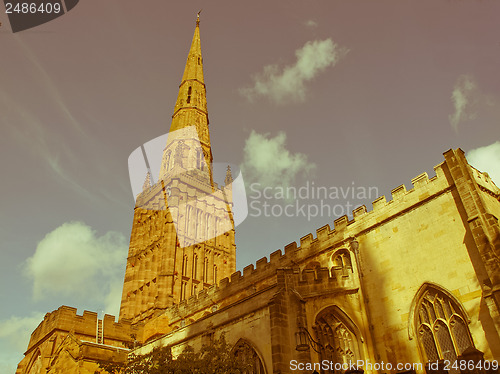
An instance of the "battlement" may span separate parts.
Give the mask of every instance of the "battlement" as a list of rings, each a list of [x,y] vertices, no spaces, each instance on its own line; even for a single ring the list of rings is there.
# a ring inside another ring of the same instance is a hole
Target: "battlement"
[[[305,269],[301,274],[297,271],[312,257],[326,250],[346,247],[351,238],[358,236],[362,232],[404,212],[413,207],[445,192],[451,187],[445,175],[444,162],[434,167],[435,176],[431,178],[424,172],[411,180],[412,188],[408,190],[405,185],[401,185],[391,190],[392,200],[387,200],[385,196],[381,196],[372,202],[373,209],[369,211],[364,205],[354,209],[352,220],[345,215],[334,220],[332,229],[328,224],[316,230],[316,237],[311,232],[301,237],[299,246],[295,241],[286,245],[283,251],[279,249],[271,253],[269,257],[264,257],[245,267],[242,272],[238,271],[220,281],[218,286],[214,285],[169,308],[175,314],[183,309],[185,315],[190,310],[210,309],[210,305],[214,304],[214,300],[221,300],[228,296],[242,291],[253,285],[253,292],[276,283],[276,269],[295,269],[296,273],[294,282],[297,286],[326,282],[330,284],[336,281],[339,287],[345,286],[344,277],[340,277],[326,268],[317,271]]]
[[[472,174],[477,184],[480,186],[493,194],[498,196],[500,193],[500,187],[496,186],[487,172],[482,172],[471,166]]]
[[[59,331],[70,332],[80,339],[93,342],[97,339],[98,315],[96,312],[84,311],[82,315],[78,315],[76,308],[65,306],[61,306],[56,310],[45,315],[44,319],[33,332],[31,336],[27,351],[32,349],[54,332]],[[132,340],[130,334],[137,334],[139,327],[132,325],[131,321],[123,320],[116,322],[115,316],[105,314],[102,320],[102,325],[103,342],[112,345],[117,342],[127,342]]]
[[[449,192],[453,187],[447,175],[447,166],[445,161],[434,167],[435,175],[431,179],[425,171],[411,180],[412,188],[408,190],[404,184],[391,190],[391,200],[387,200],[385,196],[380,196],[372,202],[373,210],[368,210],[365,205],[357,207],[353,210],[351,219],[346,215],[335,219],[332,227],[328,224],[317,229],[316,234],[308,233],[300,238],[299,243],[293,242],[285,246],[283,250],[279,249],[251,264],[227,277],[220,280],[218,287],[214,285],[167,309],[166,313],[172,318],[171,323],[175,325],[181,316],[206,315],[212,313],[218,308],[277,285],[282,270],[286,272],[287,281],[302,289],[314,289],[318,292],[327,285],[329,289],[333,287],[344,288],[355,287],[355,277],[350,276],[350,272],[339,272],[334,267],[312,270],[304,269],[309,262],[323,253],[330,253],[338,249],[348,248],[353,237],[361,237],[367,232],[429,201]],[[499,191],[487,175],[472,168],[475,177],[487,188],[494,191]],[[318,284],[322,284],[321,288],[314,288]]]
[[[271,261],[267,262],[266,257],[259,260],[256,269],[253,264],[246,267],[243,276],[239,270],[232,274],[230,278],[223,278],[218,286],[212,286],[181,302],[167,309],[166,313],[169,317],[171,324],[179,326],[180,321],[187,319],[194,321],[193,316],[198,315],[197,319],[216,312],[220,309],[260,292],[264,292],[275,287],[282,287],[286,284],[291,285],[304,295],[326,291],[339,290],[357,289],[357,283],[350,270],[348,273],[339,269],[329,269],[325,267],[318,269],[305,269],[301,272],[299,268],[283,267],[272,267],[278,261],[283,261],[287,258],[278,250],[271,255]]]
[[[391,200],[387,200],[384,195],[380,196],[371,203],[373,208],[370,212],[364,205],[353,210],[353,220],[347,223],[349,224],[356,222],[370,214],[375,215],[379,214],[383,215],[389,208],[393,214],[398,210],[402,211],[411,205],[415,205],[433,195],[442,192],[449,187],[449,183],[445,176],[443,168],[444,162],[434,167],[435,177],[429,178],[426,172],[422,173],[411,180],[412,188],[407,190],[405,185],[403,184],[391,190]]]

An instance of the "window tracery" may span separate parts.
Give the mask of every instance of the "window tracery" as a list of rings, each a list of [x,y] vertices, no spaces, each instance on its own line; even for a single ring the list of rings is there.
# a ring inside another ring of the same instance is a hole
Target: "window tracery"
[[[336,314],[333,309],[328,309],[320,314],[316,320],[315,330],[317,339],[323,347],[320,354],[322,360],[326,360],[341,364],[353,362],[360,358],[358,350],[358,341],[355,334]],[[329,373],[329,371],[324,371],[324,373]]]
[[[240,340],[235,346],[233,353],[235,357],[243,358],[245,362],[249,362],[252,363],[252,368],[243,374],[265,374],[264,368],[261,360],[254,348],[249,345],[246,341]]]
[[[417,305],[416,321],[418,338],[420,345],[425,356],[425,361],[430,362],[444,359],[452,362],[469,347],[473,347],[473,342],[463,314],[460,307],[457,302],[443,292],[433,288],[429,288],[424,292]]]

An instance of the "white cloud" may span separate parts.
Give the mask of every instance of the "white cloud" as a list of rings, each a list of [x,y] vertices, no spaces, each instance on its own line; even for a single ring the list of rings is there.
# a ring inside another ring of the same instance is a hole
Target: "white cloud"
[[[468,152],[466,156],[469,163],[477,169],[483,172],[487,172],[495,184],[500,187],[500,141],[496,141],[496,142],[490,145],[473,149]]]
[[[43,319],[44,315],[41,313],[34,313],[29,317],[23,317],[13,316],[8,319],[0,321],[0,372],[14,374],[18,363],[23,357],[22,353],[26,350],[31,334],[33,331]]]
[[[33,331],[44,318],[44,314],[40,313],[35,313],[28,317],[23,317],[13,316],[8,319],[0,321],[0,338],[8,341],[11,347],[19,351],[22,351],[26,349],[29,341],[30,336]]]
[[[75,303],[96,304],[107,313],[117,315],[119,311],[119,302],[121,294],[121,287],[127,254],[127,242],[122,234],[114,232],[109,232],[99,238],[90,227],[80,222],[70,222],[62,225],[46,235],[38,244],[34,255],[26,261],[25,272],[33,281],[33,295],[36,301],[46,297],[64,297],[64,304]]]
[[[269,65],[265,66],[262,72],[253,77],[254,81],[254,87],[240,89],[240,92],[250,100],[260,96],[269,98],[270,100],[280,104],[284,104],[290,102],[303,102],[306,97],[306,83],[310,81],[325,70],[328,66],[334,66],[349,51],[344,47],[340,47],[330,39],[320,41],[318,40],[308,42],[301,48],[295,51],[296,59],[295,64],[282,67],[275,65]]]
[[[451,98],[454,105],[455,112],[449,116],[450,123],[455,130],[458,130],[458,124],[461,122],[476,118],[475,106],[477,103],[479,91],[474,78],[470,75],[460,75],[455,83]]]
[[[308,162],[307,156],[301,153],[292,153],[285,148],[286,135],[283,131],[274,137],[269,137],[269,134],[259,134],[254,131],[252,131],[246,142],[244,149],[244,160],[241,168],[242,168],[246,181],[261,183],[262,187],[273,186],[290,186],[298,176],[306,176],[314,171],[317,166],[313,163]]]
[[[464,74],[458,77],[454,86],[451,97],[454,107],[454,112],[448,116],[451,125],[455,131],[458,131],[459,124],[475,119],[482,113],[489,111],[491,107],[498,105],[498,98],[493,95],[482,92],[479,87],[475,79],[472,75]]]
[[[314,28],[318,26],[318,23],[315,21],[311,19],[304,22],[304,24],[305,26],[310,28]]]

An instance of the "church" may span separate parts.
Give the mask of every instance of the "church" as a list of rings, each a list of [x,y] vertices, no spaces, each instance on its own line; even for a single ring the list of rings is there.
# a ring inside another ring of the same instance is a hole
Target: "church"
[[[95,373],[98,361],[124,362],[131,353],[144,354],[159,346],[170,346],[176,355],[189,345],[197,349],[223,334],[236,352],[244,351],[253,357],[253,372],[261,374],[357,372],[376,373],[480,373],[497,371],[500,355],[500,190],[487,175],[469,165],[461,149],[447,150],[431,179],[425,172],[413,178],[410,190],[403,185],[393,189],[391,199],[382,196],[373,201],[371,211],[362,205],[352,212],[352,219],[343,216],[273,253],[237,272],[232,177],[229,167],[223,185],[215,184],[200,39],[200,22],[198,18],[174,110],[169,134],[163,153],[159,175],[147,174],[142,190],[136,200],[119,317],[107,315],[100,319],[97,313],[86,311],[78,316],[76,308],[64,306],[47,314],[32,334],[23,360],[19,363],[16,374]]]

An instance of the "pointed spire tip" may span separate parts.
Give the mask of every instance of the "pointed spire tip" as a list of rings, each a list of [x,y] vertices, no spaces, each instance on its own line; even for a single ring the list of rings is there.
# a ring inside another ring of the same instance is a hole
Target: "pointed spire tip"
[[[197,17],[196,26],[199,27],[200,21],[200,15],[202,11],[202,9],[197,13]]]

